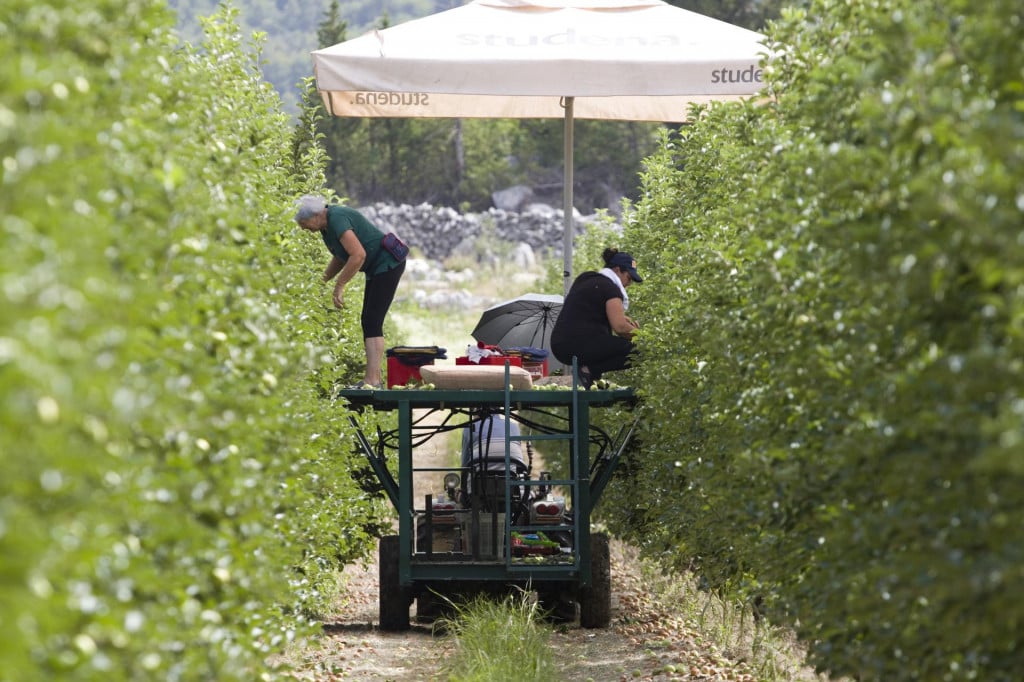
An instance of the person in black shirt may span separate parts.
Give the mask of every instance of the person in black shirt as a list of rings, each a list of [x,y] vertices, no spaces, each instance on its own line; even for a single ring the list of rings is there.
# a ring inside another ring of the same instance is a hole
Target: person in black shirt
[[[629,366],[631,355],[637,350],[631,338],[639,325],[625,314],[629,303],[626,289],[634,282],[643,282],[636,269],[636,262],[630,254],[609,248],[602,253],[605,267],[599,271],[589,271],[582,273],[576,278],[564,300],[562,309],[552,331],[551,346],[553,354],[562,363],[571,366],[574,356],[577,360],[580,383],[587,389],[606,372],[624,369]]]

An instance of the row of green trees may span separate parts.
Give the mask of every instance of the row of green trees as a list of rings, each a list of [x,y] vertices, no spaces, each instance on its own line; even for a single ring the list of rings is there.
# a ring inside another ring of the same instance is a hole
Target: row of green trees
[[[812,0],[786,14],[769,33],[779,45],[764,101],[710,108],[681,136],[667,136],[645,168],[642,195],[630,217],[625,241],[640,258],[647,281],[630,291],[643,326],[643,358],[634,372],[643,397],[641,439],[622,469],[634,485],[609,486],[602,507],[613,527],[674,566],[696,566],[713,588],[746,593],[775,622],[796,624],[821,669],[863,680],[1014,680],[1021,667],[1023,467],[1024,249],[1024,63],[1020,9],[1013,3]],[[267,660],[309,629],[333,590],[333,570],[364,552],[387,514],[382,501],[351,482],[346,428],[329,396],[362,355],[353,311],[335,313],[318,281],[323,249],[291,226],[292,198],[324,184],[315,115],[303,119],[298,135],[260,71],[257,45],[242,39],[231,9],[205,22],[202,46],[182,47],[161,4],[144,1],[15,2],[0,26],[0,222],[4,247],[0,252],[0,557],[0,657],[3,679],[247,679],[270,676]]]
[[[1024,616],[1024,243],[1024,18],[1019,3],[903,0],[811,1],[786,13],[769,31],[775,50],[764,98],[746,104],[710,107],[680,136],[669,136],[645,168],[642,198],[628,222],[625,241],[637,254],[647,280],[630,291],[642,332],[642,359],[633,376],[643,396],[644,427],[638,447],[622,470],[634,485],[612,486],[602,507],[614,527],[675,567],[696,567],[711,588],[747,595],[772,622],[795,625],[818,668],[859,680],[1017,680],[1024,665],[1019,623]]]
[[[259,70],[259,44],[241,38],[234,9],[204,20],[205,38],[199,47],[182,46],[164,4],[147,0],[12,1],[0,23],[0,306],[0,630],[0,680],[270,679],[268,659],[308,632],[336,589],[336,569],[364,553],[387,513],[380,497],[367,495],[352,482],[344,421],[330,400],[331,388],[362,363],[356,312],[335,313],[319,281],[323,248],[293,226],[293,198],[323,185],[322,155],[315,146],[293,158],[293,124]]]

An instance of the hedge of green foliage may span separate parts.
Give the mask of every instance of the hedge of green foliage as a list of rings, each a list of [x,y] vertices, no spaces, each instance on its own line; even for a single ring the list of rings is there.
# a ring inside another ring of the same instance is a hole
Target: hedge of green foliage
[[[626,231],[648,280],[630,291],[643,327],[643,362],[635,374],[644,396],[642,449],[628,469],[642,500],[604,506],[617,514],[614,523],[678,566],[696,565],[710,585],[759,597],[772,621],[796,624],[819,668],[860,680],[1016,680],[1024,668],[1024,416],[1024,11],[1018,1],[814,0],[788,12],[768,33],[775,51],[764,101],[712,107],[651,159],[644,175],[644,195]]]
[[[253,679],[273,677],[268,658],[311,629],[312,616],[327,606],[338,566],[363,553],[387,510],[350,480],[348,426],[329,399],[332,385],[361,371],[362,353],[355,312],[335,313],[318,278],[326,259],[320,246],[291,222],[294,197],[322,183],[322,161],[311,151],[292,164],[292,126],[258,67],[259,40],[242,39],[230,6],[208,21],[202,46],[181,45],[163,3],[140,0],[12,1],[0,21],[0,374],[0,631],[0,680]]]

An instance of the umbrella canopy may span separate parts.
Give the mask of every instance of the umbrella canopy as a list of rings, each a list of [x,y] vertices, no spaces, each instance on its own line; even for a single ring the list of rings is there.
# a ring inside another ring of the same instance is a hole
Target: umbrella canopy
[[[570,285],[573,229],[572,176],[572,138],[574,118],[685,122],[689,104],[748,97],[761,90],[764,35],[654,0],[475,0],[466,5],[376,31],[312,53],[317,86],[328,111],[337,116],[380,117],[408,117],[565,118],[564,239],[565,286]]]
[[[562,308],[563,296],[529,293],[491,307],[484,311],[472,334],[473,338],[486,344],[498,346],[505,350],[518,347],[533,347],[551,351],[550,340],[552,328]]]

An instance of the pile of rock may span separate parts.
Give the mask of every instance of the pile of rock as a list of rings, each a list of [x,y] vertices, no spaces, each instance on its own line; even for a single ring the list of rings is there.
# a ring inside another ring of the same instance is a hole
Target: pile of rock
[[[563,211],[544,204],[533,204],[518,212],[493,208],[484,213],[462,214],[450,207],[435,207],[429,204],[413,206],[405,204],[397,205],[379,203],[359,209],[382,230],[396,232],[412,247],[417,249],[428,259],[444,260],[480,238],[492,238],[500,242],[529,245],[535,252],[550,256],[562,255],[564,228]],[[577,213],[573,216],[576,233],[582,232],[587,224],[598,221],[598,215],[582,216]]]

